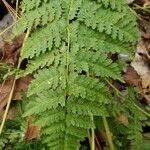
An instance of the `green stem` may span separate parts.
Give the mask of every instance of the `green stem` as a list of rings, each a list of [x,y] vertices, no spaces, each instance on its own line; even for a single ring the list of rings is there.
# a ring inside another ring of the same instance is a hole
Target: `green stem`
[[[112,137],[108,124],[106,117],[102,117],[104,126],[105,128],[106,134],[107,136],[110,149],[111,150],[115,150],[114,147]]]
[[[134,4],[135,8],[132,9],[137,9],[138,10],[139,9],[144,11],[150,13],[150,10],[145,7],[142,7],[136,4]]]
[[[91,129],[91,150],[95,150],[95,133],[94,129]]]
[[[92,147],[91,144],[91,139],[90,132],[91,131],[87,130],[88,139],[90,148]]]
[[[137,105],[134,103],[134,106],[140,111],[147,116],[150,117],[150,114]]]
[[[118,96],[122,94],[121,93],[109,80],[105,79],[105,80],[107,83],[108,84],[116,91],[116,93]]]
[[[141,20],[141,17],[138,15],[134,9],[129,7],[130,11],[134,14],[137,19]]]
[[[91,128],[90,132],[89,130],[87,131],[88,135],[88,136],[90,147],[91,150],[95,150],[95,132],[94,128]],[[92,114],[91,117],[91,121],[94,122],[94,119]],[[91,135],[90,133],[91,130]]]

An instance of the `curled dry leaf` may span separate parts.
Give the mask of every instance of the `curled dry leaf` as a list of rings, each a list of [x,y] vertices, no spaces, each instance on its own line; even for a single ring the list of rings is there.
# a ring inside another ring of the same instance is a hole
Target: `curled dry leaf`
[[[24,34],[19,35],[17,38],[16,38],[10,42],[4,42],[3,58],[2,61],[9,64],[13,65],[17,65],[19,59],[20,49],[21,49],[24,38]]]
[[[32,75],[29,75],[27,76],[17,80],[16,83],[14,94],[12,99],[15,100],[20,100],[22,97],[21,93],[27,91],[28,87],[28,86],[33,78]],[[9,95],[11,90],[14,78],[12,75],[11,77],[10,77],[5,81],[3,85],[0,86],[0,111],[2,111],[3,107],[6,105],[8,98]]]

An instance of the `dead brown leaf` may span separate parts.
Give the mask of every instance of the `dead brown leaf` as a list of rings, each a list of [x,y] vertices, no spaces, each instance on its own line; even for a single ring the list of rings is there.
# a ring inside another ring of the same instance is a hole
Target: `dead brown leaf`
[[[143,6],[150,1],[148,0],[134,0],[135,3],[141,6]]]
[[[142,76],[141,79],[142,79],[141,84],[141,92],[144,97],[147,101],[149,104],[150,102],[150,74],[146,74]]]
[[[15,118],[17,114],[21,112],[21,109],[18,107],[13,106],[11,107],[10,108],[8,112],[7,119],[11,120],[15,120],[13,119]]]
[[[28,120],[28,126],[27,131],[25,136],[25,140],[30,141],[31,140],[39,137],[39,133],[40,131],[39,127],[36,126],[32,124],[32,117],[29,117]]]
[[[139,25],[141,33],[141,37],[145,39],[150,39],[150,18],[144,18],[142,15],[141,20],[139,20]]]
[[[144,0],[144,2],[143,6],[146,7],[150,6],[150,0]]]
[[[21,113],[21,108],[19,107],[13,106],[12,105],[9,109],[7,116],[7,120],[14,120],[17,114],[20,113]],[[0,120],[2,120],[5,110],[3,109],[4,110],[0,112]]]
[[[21,93],[27,91],[28,87],[28,86],[33,78],[32,75],[29,75],[27,76],[17,80],[16,83],[14,94],[12,99],[15,100],[20,100],[22,97]],[[8,97],[11,90],[14,78],[14,76],[13,78],[12,76],[8,78],[4,83],[4,84],[0,86],[0,111],[2,111],[2,110],[6,104],[7,102]]]
[[[3,57],[2,61],[9,64],[13,65],[17,65],[19,57],[20,51],[24,38],[24,34],[19,35],[17,38],[16,38],[10,42],[11,41],[7,42],[5,40],[4,44]]]
[[[128,66],[127,70],[123,76],[124,80],[130,85],[137,86],[139,86],[141,80],[139,75],[137,73],[132,66]]]

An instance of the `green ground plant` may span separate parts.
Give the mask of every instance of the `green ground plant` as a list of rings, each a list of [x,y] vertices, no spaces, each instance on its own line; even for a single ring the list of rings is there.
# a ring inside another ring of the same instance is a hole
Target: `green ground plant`
[[[147,120],[147,115],[139,106],[139,102],[137,101],[135,91],[131,88],[125,92],[129,93],[125,96],[120,92],[116,91],[110,80],[116,80],[120,82],[124,82],[121,75],[122,68],[120,68],[120,63],[111,60],[110,55],[117,53],[130,54],[132,53],[139,36],[135,16],[128,6],[125,0],[39,0],[24,0],[22,4],[23,10],[23,15],[18,22],[17,29],[14,33],[18,35],[24,31],[26,34],[21,53],[18,69],[22,61],[29,60],[25,70],[19,70],[16,76],[16,80],[21,77],[25,76],[29,74],[34,74],[34,78],[29,87],[27,94],[28,100],[23,117],[34,116],[34,124],[41,127],[40,138],[42,143],[50,150],[77,150],[81,147],[80,142],[89,136],[91,150],[95,150],[94,136],[94,131],[97,127],[100,130],[105,130],[108,138],[108,146],[106,143],[106,148],[111,150],[118,149],[126,149],[127,143],[129,148],[135,150],[141,150],[143,138],[142,135],[142,122]],[[123,113],[129,118],[129,127],[118,123],[115,119],[118,113]]]

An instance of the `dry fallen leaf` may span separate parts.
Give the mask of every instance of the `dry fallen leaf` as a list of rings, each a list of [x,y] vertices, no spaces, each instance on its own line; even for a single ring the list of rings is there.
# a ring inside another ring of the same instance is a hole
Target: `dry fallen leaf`
[[[150,0],[144,0],[144,2],[143,6],[146,7],[150,6]]]
[[[14,94],[12,99],[15,100],[20,100],[22,97],[21,93],[27,91],[28,87],[28,86],[33,78],[32,75],[29,75],[27,76],[17,80],[16,83]],[[11,90],[14,78],[12,76],[8,78],[4,83],[4,84],[0,86],[0,111],[2,111],[2,110],[6,104],[8,99],[9,94]]]
[[[30,117],[32,116],[28,117],[28,126],[27,131],[25,136],[25,140],[30,141],[31,140],[39,137],[39,133],[40,131],[39,127],[36,126],[32,124],[32,117]]]
[[[21,112],[21,109],[19,107],[11,106],[8,112],[7,119],[11,120],[15,120],[13,119],[15,118],[17,114]]]
[[[141,92],[143,96],[144,96],[148,103],[150,103],[150,74],[146,74],[142,76],[141,79],[142,79],[141,82]]]
[[[146,39],[150,39],[150,19],[148,18],[149,19],[141,18],[141,20],[139,20],[139,24],[141,35],[142,38]]]
[[[143,6],[150,1],[148,0],[135,0],[134,2],[139,5],[142,6]]]
[[[150,54],[149,56],[150,52],[150,49],[148,49],[149,47],[149,43],[145,40],[141,40],[138,45],[137,48],[134,60],[131,62],[131,66],[136,70],[137,74],[141,76],[146,74],[150,72],[149,62],[150,60]]]
[[[22,48],[22,44],[24,39],[24,34],[19,35],[17,38],[16,38],[10,42],[4,42],[3,58],[2,61],[9,64],[16,65],[17,65],[19,57],[21,46]]]
[[[128,66],[127,70],[123,76],[124,80],[130,85],[137,86],[139,86],[141,80],[139,75],[137,73],[132,66]]]

